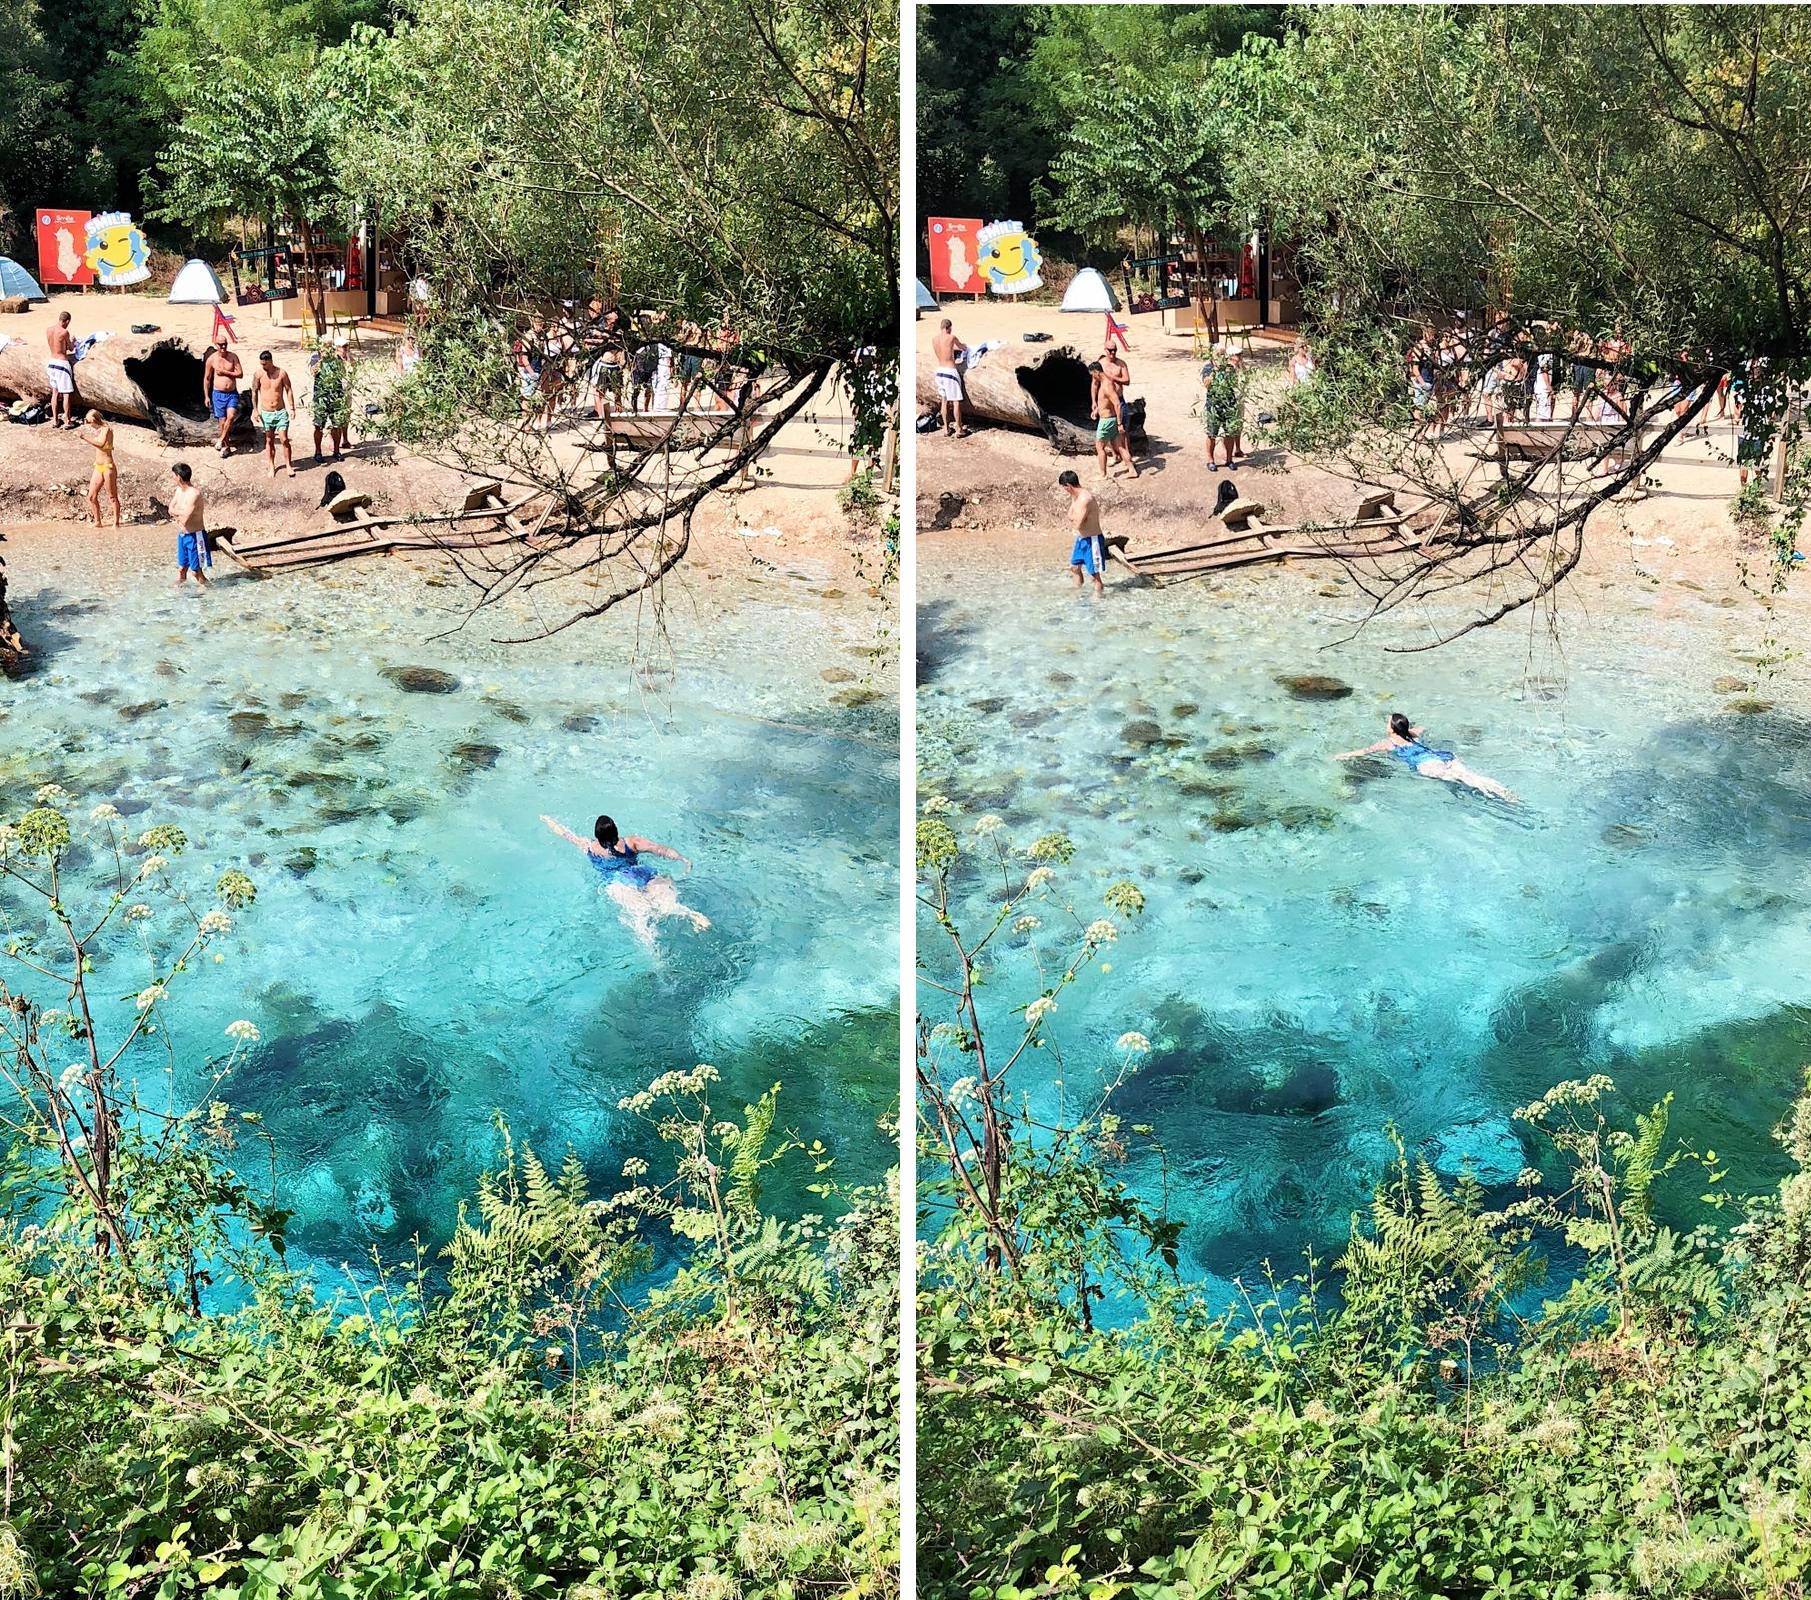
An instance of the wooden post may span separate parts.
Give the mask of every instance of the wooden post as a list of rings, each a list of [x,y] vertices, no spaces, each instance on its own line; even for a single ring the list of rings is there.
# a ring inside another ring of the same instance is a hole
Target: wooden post
[[[1772,498],[1783,501],[1788,464],[1789,444],[1793,427],[1799,416],[1800,402],[1795,394],[1789,401],[1787,412],[1781,423],[1775,445],[1771,489]]]

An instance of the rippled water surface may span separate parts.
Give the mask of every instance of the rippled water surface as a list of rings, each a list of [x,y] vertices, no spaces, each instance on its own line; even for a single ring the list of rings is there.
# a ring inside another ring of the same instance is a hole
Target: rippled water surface
[[[263,1037],[222,1091],[238,1107],[262,1111],[280,1150],[296,1245],[328,1262],[445,1236],[458,1202],[495,1151],[494,1112],[555,1159],[569,1143],[605,1178],[648,1142],[615,1102],[666,1068],[715,1063],[736,1106],[783,1079],[782,1121],[833,1146],[845,1179],[876,1181],[893,1159],[876,1121],[897,1099],[896,721],[891,666],[873,657],[875,613],[814,604],[807,574],[675,591],[670,651],[629,615],[531,646],[495,647],[489,621],[434,640],[467,611],[469,593],[386,563],[256,582],[227,578],[203,597],[169,590],[160,537],[126,582],[73,556],[49,567],[12,552],[15,607],[41,658],[30,677],[0,687],[0,797],[10,812],[45,778],[129,811],[129,825],[175,821],[195,846],[178,865],[206,883],[226,864],[246,864],[261,892],[234,937],[232,959],[182,979],[171,1016],[179,1061],[219,1055],[227,1021],[248,1017]],[[599,811],[696,859],[682,896],[713,920],[706,935],[668,923],[652,955],[631,939],[584,859],[536,821],[546,811],[584,834]],[[449,674],[450,693],[409,692],[403,666]],[[123,955],[104,972],[109,995],[137,989],[139,968]]]
[[[1083,600],[1052,579],[965,575],[959,588],[933,559],[920,586],[920,785],[953,797],[966,818],[998,813],[1017,841],[1062,828],[1079,846],[1063,876],[1084,916],[1101,915],[1100,891],[1123,876],[1145,887],[1149,907],[1049,1019],[1056,1052],[1029,1058],[1020,1087],[1046,1112],[1098,1084],[1125,1029],[1148,1034],[1154,1048],[1117,1097],[1128,1119],[1158,1126],[1191,1271],[1210,1281],[1338,1244],[1389,1156],[1388,1126],[1451,1174],[1468,1161],[1486,1182],[1509,1181],[1529,1155],[1506,1114],[1561,1078],[1602,1070],[1644,1101],[1673,1090],[1679,1130],[1724,1157],[1742,1187],[1766,1184],[1782,1169],[1770,1137],[1811,1053],[1811,747],[1799,674],[1766,674],[1760,610],[1685,588],[1570,597],[1557,640],[1514,622],[1428,654],[1386,655],[1402,628],[1339,645],[1353,592],[1291,572]],[[1377,740],[1392,708],[1525,797],[1516,809],[1416,777],[1386,758],[1339,766],[1329,756]],[[1036,988],[996,983],[997,1015],[1024,1002]],[[1156,1160],[1138,1161],[1132,1175],[1153,1195],[1166,1179]],[[977,893],[966,909],[978,921],[991,898]]]

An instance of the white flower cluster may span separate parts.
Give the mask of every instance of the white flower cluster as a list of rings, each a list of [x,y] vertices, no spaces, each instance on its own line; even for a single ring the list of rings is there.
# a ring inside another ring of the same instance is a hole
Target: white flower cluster
[[[1149,1039],[1138,1031],[1128,1031],[1120,1036],[1116,1042],[1118,1050],[1130,1054],[1139,1054],[1148,1053],[1151,1048]]]
[[[1027,914],[1017,918],[1013,925],[1013,930],[1018,933],[1026,934],[1036,931],[1041,925],[1041,919],[1034,915]]]
[[[119,820],[121,815],[117,808],[111,804],[103,802],[92,807],[88,814],[91,821],[98,823],[105,823]]]
[[[161,854],[153,854],[145,858],[139,869],[139,878],[148,877],[161,872],[168,866],[168,858]]]
[[[201,918],[198,925],[200,933],[204,935],[212,935],[224,933],[231,930],[232,920],[227,913],[218,909],[213,909],[204,914]]]
[[[1098,919],[1087,926],[1084,936],[1087,942],[1092,945],[1099,945],[1113,942],[1117,937],[1117,926],[1108,919]]]
[[[939,794],[927,798],[920,809],[923,816],[935,816],[948,814],[953,812],[955,808],[952,802],[945,796]]]
[[[35,792],[34,801],[38,806],[55,807],[66,805],[74,798],[62,786],[53,782],[43,785]]]
[[[975,1098],[978,1085],[977,1080],[974,1076],[964,1076],[952,1083],[947,1092],[947,1099],[951,1105],[958,1106],[966,1103]]]
[[[983,836],[991,834],[999,830],[1003,825],[1003,819],[997,815],[987,813],[975,821],[972,831],[978,836]]]
[[[634,1179],[645,1175],[649,1171],[649,1166],[646,1160],[640,1157],[631,1157],[624,1161],[621,1171],[621,1176],[626,1179]]]
[[[154,914],[152,906],[141,902],[127,907],[123,915],[127,921],[137,922],[149,919]]]
[[[670,1096],[703,1093],[707,1085],[718,1081],[720,1075],[712,1065],[702,1063],[687,1071],[674,1070],[660,1075],[644,1089],[619,1100],[617,1109],[640,1113],[651,1110],[659,1099]]]
[[[155,983],[142,990],[136,997],[136,1007],[141,1012],[148,1012],[166,994],[166,986],[161,983]]]
[[[260,1037],[259,1029],[248,1020],[241,1019],[230,1022],[224,1030],[227,1037],[241,1043],[256,1043]]]
[[[1028,1025],[1035,1026],[1056,1007],[1056,1001],[1051,996],[1041,996],[1030,1003],[1025,1010],[1025,1017]]]

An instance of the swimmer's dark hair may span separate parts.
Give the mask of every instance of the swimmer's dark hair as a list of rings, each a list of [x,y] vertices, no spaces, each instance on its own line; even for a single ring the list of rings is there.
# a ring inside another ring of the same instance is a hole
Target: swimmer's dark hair
[[[1065,470],[1059,476],[1057,480],[1059,486],[1070,488],[1080,488],[1080,478],[1074,470]]]
[[[191,482],[192,470],[186,462],[177,462],[172,465],[171,471],[185,486]]]
[[[259,352],[258,359],[262,362],[269,362],[273,360],[273,352],[267,349]]]
[[[611,817],[601,814],[596,820],[594,828],[594,835],[598,843],[606,849],[612,849],[619,842],[619,834],[617,826]]]
[[[1390,714],[1389,725],[1392,732],[1399,737],[1407,739],[1412,737],[1412,729],[1410,721],[1404,714],[1396,712]]]
[[[1087,366],[1087,370],[1092,373],[1101,373],[1102,369],[1099,359],[1091,362]]]

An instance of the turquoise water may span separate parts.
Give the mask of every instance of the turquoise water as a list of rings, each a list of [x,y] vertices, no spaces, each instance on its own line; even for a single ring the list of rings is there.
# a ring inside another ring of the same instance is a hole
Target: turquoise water
[[[1267,1258],[1293,1270],[1305,1248],[1335,1249],[1390,1156],[1387,1126],[1451,1174],[1468,1160],[1486,1182],[1506,1183],[1531,1155],[1506,1114],[1562,1078],[1605,1071],[1641,1103],[1675,1091],[1675,1128],[1730,1164],[1739,1187],[1769,1184],[1782,1168],[1769,1135],[1811,1060],[1811,730],[1801,670],[1766,677],[1764,618],[1751,600],[1731,604],[1691,588],[1599,600],[1593,583],[1568,596],[1555,641],[1538,625],[1507,624],[1429,654],[1386,655],[1383,645],[1427,636],[1396,625],[1342,645],[1355,591],[1296,572],[1077,599],[1062,576],[965,574],[960,589],[925,561],[920,636],[920,789],[1002,817],[1013,840],[1064,829],[1079,847],[1061,880],[1084,918],[1104,915],[1100,893],[1129,876],[1145,888],[1149,904],[1045,1025],[1055,1049],[1029,1059],[1017,1087],[1046,1116],[1081,1104],[1119,1060],[1114,1042],[1136,1029],[1153,1045],[1116,1097],[1124,1115],[1159,1129],[1168,1167],[1145,1155],[1126,1170],[1148,1196],[1166,1194],[1184,1223],[1187,1269],[1209,1283],[1250,1272]],[[1341,767],[1328,758],[1381,737],[1386,711],[1397,709],[1526,799],[1517,809],[1418,778],[1384,758]],[[1062,943],[1046,929],[1016,939],[991,988],[997,1027],[1033,993],[1027,938]],[[1280,680],[1307,673],[1336,680],[1301,698]],[[994,898],[977,892],[965,910],[977,922]]]
[[[128,826],[175,821],[193,842],[177,873],[208,885],[225,864],[245,865],[260,894],[233,934],[230,960],[179,980],[170,1015],[182,1093],[194,1092],[199,1064],[226,1051],[225,1024],[248,1018],[263,1034],[220,1091],[236,1108],[261,1111],[278,1144],[293,1246],[326,1263],[404,1253],[413,1234],[437,1242],[496,1148],[493,1112],[554,1160],[572,1145],[607,1190],[627,1155],[654,1155],[646,1130],[616,1110],[617,1099],[666,1070],[708,1060],[723,1073],[720,1107],[739,1107],[782,1078],[781,1123],[829,1144],[847,1181],[877,1181],[894,1159],[877,1120],[897,1102],[896,708],[873,609],[817,607],[805,592],[815,573],[673,590],[670,647],[629,613],[530,647],[488,645],[489,621],[434,640],[464,616],[471,595],[389,563],[254,582],[227,576],[204,596],[170,591],[161,537],[123,589],[73,551],[51,568],[9,546],[15,609],[41,660],[29,678],[0,685],[0,798],[10,814],[46,778],[129,811]],[[546,811],[584,835],[599,810],[697,861],[681,895],[715,924],[703,935],[668,921],[652,954],[630,937],[584,858],[536,821]],[[102,970],[108,995],[132,993],[143,980],[136,955],[120,954]],[[449,674],[451,693],[407,693],[392,671],[410,665]],[[773,1198],[797,1211],[816,1202],[783,1186]]]

